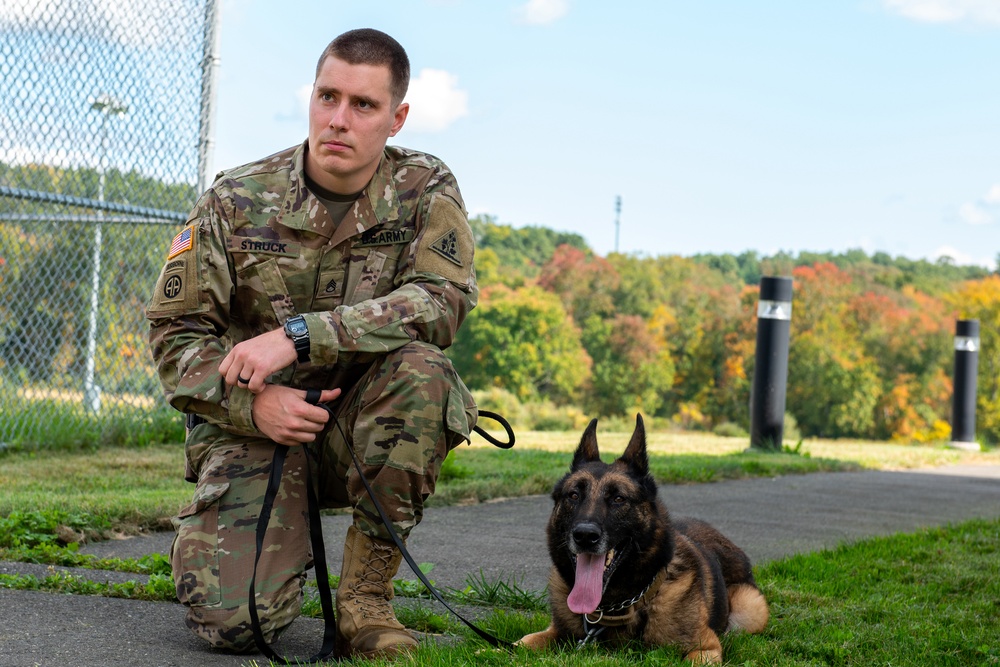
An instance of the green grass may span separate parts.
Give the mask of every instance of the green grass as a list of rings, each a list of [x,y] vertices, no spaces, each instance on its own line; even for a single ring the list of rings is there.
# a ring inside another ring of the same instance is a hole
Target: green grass
[[[183,481],[183,447],[179,445],[152,445],[139,448],[107,448],[94,451],[52,452],[17,452],[0,455],[0,517],[9,517],[14,513],[34,516],[38,525],[55,524],[69,527],[80,536],[91,538],[109,537],[118,532],[125,533],[170,528],[169,518],[190,501],[193,486]],[[9,535],[0,523],[0,547],[11,546]],[[67,531],[64,541],[73,538]]]
[[[184,456],[181,444],[128,447],[110,447],[89,451],[10,451],[0,454],[0,517],[21,516],[25,524],[17,528],[0,524],[0,548],[13,546],[12,531],[23,530],[52,533],[59,526],[61,542],[170,528],[169,518],[190,501],[194,486],[183,480]],[[806,441],[798,454],[746,452],[746,440],[702,433],[649,433],[650,466],[660,483],[692,483],[737,478],[876,468],[907,468],[965,462],[1000,462],[1000,452],[968,453],[936,446],[910,446],[862,442]],[[577,433],[521,432],[513,450],[500,450],[484,444],[457,448],[448,459],[430,505],[467,504],[508,497],[549,493],[555,481],[565,473],[580,437]],[[611,460],[624,449],[629,433],[599,433],[605,460]]]
[[[1000,645],[997,641],[1000,613],[1000,519],[991,521],[979,520],[958,525],[883,538],[870,539],[828,551],[791,557],[755,568],[756,576],[771,606],[771,620],[765,632],[758,635],[732,634],[722,637],[726,664],[783,667],[821,665],[868,667],[872,665],[953,667],[1000,664]],[[579,650],[566,646],[534,653],[519,648],[514,655],[492,649],[464,628],[465,641],[454,644],[425,643],[413,657],[412,665],[545,665],[573,667],[580,665],[630,666],[634,664],[686,665],[675,648],[653,648],[635,644],[617,648],[598,646]],[[499,609],[479,624],[500,637],[510,641],[547,626],[546,612]],[[247,666],[269,664],[260,660],[246,662]],[[388,664],[381,660],[359,664]]]
[[[119,583],[96,582],[80,576],[64,573],[54,573],[41,578],[30,575],[16,575],[0,574],[0,587],[21,590],[31,590],[78,595],[93,595],[106,597],[153,601],[175,601],[175,585],[171,575],[158,574],[150,575],[147,582],[128,581]]]
[[[56,399],[24,398],[12,383],[0,383],[0,390],[7,392],[0,407],[0,442],[8,450],[58,452],[85,450],[94,451],[96,442],[106,446],[144,446],[151,443],[165,443],[182,441],[184,437],[183,415],[163,404],[152,403],[140,397],[129,397],[136,403],[130,404],[122,401],[123,397],[108,393],[104,395],[102,413],[97,415],[84,409],[78,394]],[[61,390],[44,387],[38,390],[42,392]],[[33,389],[19,385],[25,392]]]
[[[935,666],[1000,665],[1000,645],[996,640],[1000,614],[1000,518],[866,540],[827,551],[794,556],[755,568],[756,577],[771,606],[771,620],[765,632],[758,635],[732,634],[722,637],[726,664],[783,667],[815,665],[856,666]],[[616,648],[596,646],[579,651],[567,645],[536,653],[518,649],[514,655],[492,649],[454,620],[420,607],[399,612],[406,624],[421,631],[458,633],[462,642],[426,641],[412,658],[412,665],[528,665],[551,666],[602,665],[627,667],[635,664],[684,665],[678,651],[670,647],[655,648],[634,644]],[[65,574],[43,578],[0,576],[0,586],[144,599],[162,599],[162,590],[173,587],[163,575],[153,575],[149,584],[93,584]],[[510,642],[548,625],[547,612],[536,609],[520,610],[499,607],[478,624]],[[268,661],[247,659],[247,667],[266,665]],[[389,664],[383,661],[358,662],[362,664]]]
[[[759,567],[756,575],[772,607],[772,623],[762,636],[732,635],[723,639],[727,662],[740,665],[1000,665],[996,638],[1000,612],[1000,519],[871,540],[821,553],[798,556]],[[98,559],[77,553],[75,540],[168,527],[165,519],[189,501],[193,486],[182,481],[183,447],[153,445],[139,448],[109,448],[91,451],[0,453],[0,558],[148,574],[148,583],[99,584],[66,574],[37,577],[0,575],[0,586],[137,599],[170,600],[174,594],[163,556],[136,560]],[[659,482],[688,482],[869,467],[890,469],[967,462],[998,462],[997,451],[973,454],[937,447],[912,447],[874,443],[805,441],[798,454],[745,452],[745,441],[702,434],[655,434],[650,437],[651,467]],[[549,491],[553,482],[566,471],[578,434],[521,433],[516,450],[502,451],[481,445],[459,449],[447,464],[438,488],[437,503],[460,503]],[[481,664],[580,665],[683,664],[675,649],[632,645],[621,648],[556,649],[538,654],[495,652],[449,617],[418,604],[401,609],[400,617],[408,626],[425,632],[464,636],[465,641],[425,645],[413,658],[417,665]],[[509,581],[489,581],[470,575],[466,589],[444,591],[452,602],[496,608],[480,625],[512,641],[547,624],[542,591],[525,591]],[[611,460],[624,446],[629,434],[601,435],[605,460]],[[421,590],[399,589],[400,596],[421,597]]]
[[[550,451],[526,448],[507,450],[476,447],[456,450],[449,458],[455,457],[462,470],[475,471],[468,475],[450,475],[446,469],[436,493],[428,502],[429,506],[475,503],[500,498],[549,493],[557,480],[567,473],[571,456],[570,451]],[[823,458],[815,458],[787,453],[768,453],[739,451],[720,454],[650,454],[650,469],[659,483],[697,483],[742,478],[830,471],[860,470],[861,466],[854,462]]]

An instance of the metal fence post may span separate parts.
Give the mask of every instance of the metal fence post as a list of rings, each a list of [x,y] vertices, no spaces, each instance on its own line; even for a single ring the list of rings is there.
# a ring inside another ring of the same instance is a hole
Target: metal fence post
[[[166,405],[148,349],[144,311],[168,246],[196,200],[211,158],[213,77],[218,61],[218,0],[128,0],[126,12],[107,12],[101,3],[72,0],[2,0],[0,20],[0,256],[0,447],[44,448],[76,443],[100,444],[108,433],[127,433],[120,437],[140,442],[147,433],[158,438],[175,413]]]
[[[954,340],[955,357],[954,368],[954,384],[952,414],[952,433],[950,445],[955,448],[974,451],[978,451],[982,448],[975,438],[977,382],[978,376],[978,353],[980,341],[979,334],[979,320],[957,320],[956,325],[956,334]]]
[[[754,371],[751,392],[751,447],[763,450],[780,451],[782,446],[788,366],[788,356],[792,307],[792,279],[784,277],[761,277],[758,309],[758,321]]]

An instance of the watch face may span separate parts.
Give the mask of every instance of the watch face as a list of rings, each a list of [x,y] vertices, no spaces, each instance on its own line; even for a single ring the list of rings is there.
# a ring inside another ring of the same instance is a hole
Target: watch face
[[[294,335],[298,335],[307,333],[307,326],[304,321],[300,319],[295,319],[297,320],[287,322],[287,328],[290,333]]]

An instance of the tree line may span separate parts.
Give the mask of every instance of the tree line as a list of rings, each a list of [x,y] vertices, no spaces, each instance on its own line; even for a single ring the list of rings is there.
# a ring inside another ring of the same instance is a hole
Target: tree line
[[[689,257],[593,253],[581,236],[540,227],[514,228],[482,215],[471,220],[477,244],[476,265],[481,291],[479,306],[470,315],[449,354],[472,389],[502,389],[525,403],[547,401],[559,406],[574,406],[592,416],[626,416],[637,410],[692,428],[712,429],[727,423],[748,429],[750,381],[753,373],[758,285],[763,275],[790,276],[795,280],[786,408],[803,435],[925,441],[947,439],[949,428],[955,319],[979,319],[982,324],[976,433],[987,442],[1000,442],[1000,276],[982,267],[957,265],[946,258],[933,262],[854,250],[842,253],[706,254]],[[18,370],[19,381],[48,381],[77,375],[89,296],[90,225],[71,223],[7,223],[0,225],[0,371]],[[144,348],[141,309],[161,264],[163,244],[173,230],[107,225],[101,287],[103,322],[109,329],[98,352],[98,370],[130,389],[156,385]],[[185,212],[195,195],[192,185],[163,183],[137,173],[107,172],[106,199]],[[0,184],[93,197],[99,176],[93,169],[63,169],[41,165],[14,167],[0,163]],[[20,328],[53,331],[51,350],[35,363],[17,345]],[[0,212],[45,216],[51,207],[23,200],[0,201]],[[38,327],[32,317],[55,323]]]
[[[711,429],[727,422],[749,429],[749,394],[754,362],[759,279],[764,275],[791,276],[794,289],[786,407],[804,436],[882,439],[909,442],[945,440],[949,437],[955,319],[980,319],[982,335],[976,431],[983,441],[1000,442],[1000,346],[995,336],[1000,324],[1000,276],[982,267],[957,265],[946,258],[933,262],[854,250],[843,253],[780,253],[766,257],[750,251],[737,255],[655,256],[616,254],[601,257],[588,248],[582,237],[537,227],[511,228],[488,216],[471,220],[477,243],[476,267],[481,290],[480,304],[470,315],[449,354],[471,389],[503,388],[525,402],[548,400],[560,405],[576,405],[594,416],[620,416],[636,411],[669,418],[686,428]]]

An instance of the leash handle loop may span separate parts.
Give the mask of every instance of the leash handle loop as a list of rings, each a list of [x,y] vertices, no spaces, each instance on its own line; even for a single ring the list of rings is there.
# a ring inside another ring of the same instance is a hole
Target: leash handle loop
[[[509,449],[513,447],[515,443],[515,436],[512,428],[507,420],[497,413],[491,411],[479,410],[479,416],[491,419],[501,424],[505,431],[508,439],[506,443],[495,438],[477,424],[473,430],[480,435],[490,443],[499,448],[504,449]]]

